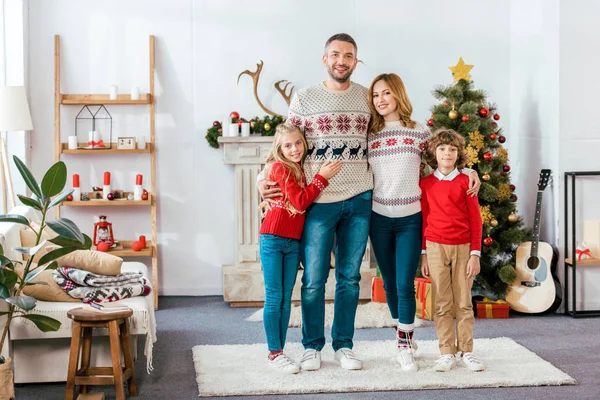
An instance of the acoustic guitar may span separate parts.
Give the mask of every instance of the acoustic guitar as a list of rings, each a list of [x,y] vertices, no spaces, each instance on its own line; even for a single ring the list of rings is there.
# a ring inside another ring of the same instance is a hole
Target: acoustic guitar
[[[539,241],[541,208],[543,192],[551,179],[551,171],[547,169],[542,169],[539,176],[537,197],[532,236],[532,241],[523,243],[516,249],[516,270],[517,276],[514,282],[509,286],[506,299],[512,309],[518,312],[532,314],[538,314],[556,311],[562,302],[562,290],[556,272],[558,255],[556,250],[548,243]]]

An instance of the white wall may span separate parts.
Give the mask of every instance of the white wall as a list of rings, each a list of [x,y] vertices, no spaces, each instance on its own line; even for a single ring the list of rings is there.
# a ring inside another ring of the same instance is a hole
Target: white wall
[[[147,35],[157,35],[157,139],[161,294],[221,294],[221,265],[232,263],[234,230],[232,168],[222,164],[222,152],[209,147],[204,138],[205,130],[234,109],[246,117],[266,115],[253,100],[251,79],[244,75],[236,85],[238,73],[265,61],[259,87],[260,99],[272,110],[286,114],[286,104],[272,86],[277,79],[288,79],[298,88],[326,78],[320,59],[325,39],[337,32],[348,32],[358,41],[360,64],[353,79],[366,86],[380,72],[396,72],[403,77],[413,104],[415,118],[424,122],[430,115],[429,107],[437,101],[430,95],[434,86],[453,82],[448,66],[454,65],[460,56],[475,66],[471,75],[477,87],[488,92],[488,100],[497,103],[507,138],[507,145],[519,202],[519,211],[531,225],[537,175],[542,166],[558,171],[558,18],[558,1],[515,2],[463,0],[459,2],[369,1],[241,1],[143,0],[93,2],[69,0],[30,0],[30,88],[35,131],[33,138],[33,169],[40,175],[52,162],[53,96],[53,34],[62,35],[62,92],[106,92],[114,82],[126,93],[131,85],[147,86]],[[80,171],[84,185],[98,184],[103,171],[110,168],[117,176],[117,185],[129,184],[131,175],[146,168],[145,158],[129,160],[109,156],[92,167],[81,161],[68,159],[71,172]],[[141,108],[111,108],[117,137],[148,128]],[[115,225],[116,232],[129,234],[147,233],[146,220],[137,212],[133,215],[103,209]],[[544,232],[549,238],[556,237],[557,189],[546,197]],[[63,140],[78,108],[63,108]],[[76,222],[91,229],[92,217],[70,211]],[[534,17],[525,17],[525,12],[533,12]]]

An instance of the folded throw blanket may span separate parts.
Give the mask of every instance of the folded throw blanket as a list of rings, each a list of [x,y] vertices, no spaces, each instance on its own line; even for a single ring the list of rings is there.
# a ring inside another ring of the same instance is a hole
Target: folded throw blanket
[[[136,296],[145,296],[151,293],[151,287],[141,272],[126,272],[113,276],[98,275],[90,272],[69,267],[60,267],[52,272],[53,278],[62,289],[69,295],[75,298],[80,298],[85,303],[91,303],[112,302]]]

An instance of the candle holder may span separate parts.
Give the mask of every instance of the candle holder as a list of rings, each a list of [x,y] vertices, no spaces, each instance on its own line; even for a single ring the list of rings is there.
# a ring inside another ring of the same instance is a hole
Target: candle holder
[[[77,115],[75,123],[75,134],[78,142],[88,143],[86,149],[112,149],[112,117],[104,105],[92,106],[84,105]]]

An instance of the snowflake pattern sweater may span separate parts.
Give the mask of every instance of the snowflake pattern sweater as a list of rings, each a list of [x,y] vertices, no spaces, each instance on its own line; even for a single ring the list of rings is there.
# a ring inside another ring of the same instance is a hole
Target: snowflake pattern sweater
[[[276,182],[282,190],[283,197],[271,204],[272,209],[267,212],[260,229],[260,234],[271,234],[286,238],[300,239],[302,234],[305,218],[304,212],[322,192],[324,188],[328,186],[328,181],[322,176],[317,173],[311,183],[306,187],[304,178],[300,185],[295,179],[290,170],[279,162],[275,162],[272,166],[269,179]],[[286,200],[290,202],[301,214],[291,214],[286,208]]]
[[[373,178],[367,163],[367,131],[370,118],[367,95],[368,89],[352,82],[348,89],[340,91],[330,90],[322,83],[302,89],[293,96],[289,109],[288,122],[298,126],[305,134],[308,145],[308,152],[304,165],[304,170],[307,181],[311,182],[323,163],[328,160],[342,160],[343,164],[342,170],[331,179],[328,186],[315,202],[328,203],[346,200],[366,191],[373,189]]]
[[[381,215],[391,218],[404,217],[418,213],[421,209],[420,169],[422,154],[426,149],[432,134],[428,128],[419,124],[412,128],[402,127],[399,121],[394,122],[386,122],[384,129],[377,133],[369,136],[368,147],[368,160],[374,175],[373,211]]]

